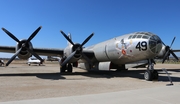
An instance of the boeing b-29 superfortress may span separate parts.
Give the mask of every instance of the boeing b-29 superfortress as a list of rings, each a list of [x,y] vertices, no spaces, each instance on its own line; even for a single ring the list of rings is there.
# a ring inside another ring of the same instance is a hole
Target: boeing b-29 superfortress
[[[17,44],[16,47],[12,46],[0,46],[0,52],[4,52],[15,53],[6,64],[7,67],[18,55],[18,58],[23,59],[27,59],[33,55],[40,60],[43,61],[43,59],[38,55],[53,56],[59,56],[61,57],[60,66],[60,71],[61,73],[66,72],[71,72],[73,71],[73,67],[78,67],[76,66],[83,68],[87,70],[108,70],[115,69],[120,70],[129,68],[128,64],[132,67],[138,67],[144,65],[148,65],[147,69],[144,74],[144,76],[145,80],[152,81],[150,80],[158,79],[158,73],[154,68],[154,58],[162,58],[162,64],[168,58],[171,53],[178,61],[178,58],[174,53],[175,50],[172,50],[171,47],[174,42],[175,38],[173,40],[170,46],[165,45],[160,38],[156,35],[152,33],[148,32],[136,32],[116,37],[111,39],[94,45],[89,47],[83,47],[91,38],[94,34],[95,33],[93,33],[84,40],[81,44],[79,43],[74,43],[72,40],[70,35],[68,36],[62,31],[60,31],[64,37],[69,41],[68,46],[64,49],[39,48],[33,48],[31,41],[34,38],[41,28],[41,26],[36,29],[28,39],[24,39],[20,40],[15,37],[14,35],[4,28],[1,29],[7,34],[14,40],[18,43]],[[135,63],[142,63],[140,64],[133,64]]]

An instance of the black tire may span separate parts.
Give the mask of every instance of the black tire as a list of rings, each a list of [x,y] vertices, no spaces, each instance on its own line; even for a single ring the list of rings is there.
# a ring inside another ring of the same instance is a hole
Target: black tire
[[[67,70],[69,70],[67,71],[72,73],[72,69],[73,69],[71,64],[69,62]]]
[[[152,75],[154,75],[150,72],[152,71],[146,70],[144,74],[144,79],[147,81],[152,81],[153,77]]]
[[[153,73],[153,80],[158,80],[159,74],[158,76],[158,71],[157,70],[153,70],[152,75]]]
[[[78,67],[78,62],[74,62],[73,65],[73,67]]]
[[[63,66],[61,66],[61,65],[65,59],[66,58],[62,58],[60,62],[60,73],[62,73],[66,72],[67,66],[67,64],[66,64]]]
[[[66,65],[62,66],[60,68],[60,73],[64,73],[66,70]]]

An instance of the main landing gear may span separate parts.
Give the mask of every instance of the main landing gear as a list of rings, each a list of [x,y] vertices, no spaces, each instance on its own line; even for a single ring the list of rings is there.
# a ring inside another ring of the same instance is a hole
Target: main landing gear
[[[158,80],[158,76],[159,78],[157,70],[154,69],[154,65],[155,63],[153,59],[149,59],[148,62],[149,60],[147,70],[145,71],[144,76],[145,80],[150,81],[154,80]]]
[[[73,67],[72,67],[71,63],[67,63],[69,64],[65,64],[65,65],[60,67],[60,73],[68,72],[72,73],[72,71]]]
[[[71,63],[68,63],[62,66],[61,67],[60,65],[60,73],[62,73],[68,72],[72,73],[73,68]],[[63,61],[67,58],[62,58],[60,62],[60,64],[61,65],[61,63],[63,63]]]

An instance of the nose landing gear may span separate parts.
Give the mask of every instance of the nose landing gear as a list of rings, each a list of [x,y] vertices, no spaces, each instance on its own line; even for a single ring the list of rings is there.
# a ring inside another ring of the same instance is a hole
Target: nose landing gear
[[[149,59],[148,61],[148,65],[147,69],[144,74],[144,79],[148,81],[157,80],[158,80],[159,75],[158,74],[157,70],[154,69],[154,65],[155,63],[153,59]]]

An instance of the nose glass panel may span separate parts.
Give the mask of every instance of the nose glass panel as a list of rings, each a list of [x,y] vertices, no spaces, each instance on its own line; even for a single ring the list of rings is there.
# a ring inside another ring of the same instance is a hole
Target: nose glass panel
[[[154,53],[159,53],[162,47],[162,42],[160,38],[158,36],[154,35],[152,36],[151,37],[149,41],[149,46],[150,50]]]

